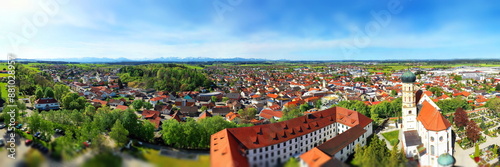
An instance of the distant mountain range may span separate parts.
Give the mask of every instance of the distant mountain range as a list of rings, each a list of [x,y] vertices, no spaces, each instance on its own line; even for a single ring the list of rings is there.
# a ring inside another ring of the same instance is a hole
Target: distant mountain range
[[[115,58],[106,58],[86,57],[80,58],[67,58],[45,59],[16,59],[23,61],[56,61],[69,62],[92,63],[100,63],[133,62],[213,62],[217,61],[232,62],[241,62],[264,61],[289,61],[284,59],[278,60],[259,59],[253,58],[242,58],[238,57],[232,58],[219,58],[197,57],[188,57],[184,58],[174,57],[163,57],[152,59],[144,59],[140,60],[124,58],[125,57]]]
[[[274,60],[268,59],[246,58],[237,57],[233,58],[220,58],[198,57],[188,57],[184,58],[174,57],[163,57],[151,59],[143,59],[139,60],[135,59],[130,59],[122,57],[118,58],[108,58],[86,57],[82,57],[80,58],[66,58],[44,59],[26,59],[20,58],[16,59],[17,61],[34,62],[47,62],[56,63],[58,62],[63,63],[67,62],[74,63],[126,63],[124,64],[137,63],[141,64],[148,63],[153,63],[158,62],[167,63],[171,62],[174,63],[179,62],[177,63],[218,62],[242,62],[240,63],[249,62],[255,63],[266,62],[393,62],[398,63],[405,62],[409,63],[416,62],[442,62],[467,63],[496,62],[500,61],[500,59],[484,59],[480,58],[474,59],[421,59],[407,60],[402,59],[368,60],[290,60],[284,59]],[[6,60],[0,60],[1,63]]]

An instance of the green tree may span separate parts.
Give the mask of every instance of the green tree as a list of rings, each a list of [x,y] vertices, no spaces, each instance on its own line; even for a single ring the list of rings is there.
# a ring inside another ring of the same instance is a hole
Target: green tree
[[[462,108],[466,110],[470,110],[471,108],[472,107],[468,104],[467,100],[456,97],[456,98],[441,100],[436,103],[436,105],[440,108],[443,113],[448,113],[455,112],[457,108]]]
[[[222,102],[225,102],[229,100],[229,98],[227,97],[223,97],[222,100]]]
[[[247,108],[243,110],[241,108],[238,112],[239,116],[245,120],[249,121],[255,118],[255,116],[257,113],[257,109],[253,108]]]
[[[60,84],[56,84],[54,87],[54,95],[55,99],[60,100],[62,100],[63,96],[69,92],[70,92],[69,87],[65,85]]]
[[[46,87],[44,93],[44,97],[50,98],[54,98],[55,95],[53,89],[50,87]]]
[[[284,165],[284,167],[299,167],[300,165],[299,166],[299,161],[293,157],[291,157]]]
[[[109,134],[110,137],[115,140],[117,146],[120,147],[124,146],[128,140],[127,135],[129,134],[128,130],[124,128],[120,120],[118,119],[113,126],[110,133]]]
[[[200,109],[202,112],[208,110],[208,107],[204,106],[203,105]]]
[[[391,96],[396,97],[397,95],[397,91],[395,90],[391,90]]]
[[[142,108],[144,103],[143,100],[134,100],[132,103],[133,108],[137,111],[138,111]]]
[[[303,111],[302,113],[299,108],[295,105],[289,105],[282,110],[283,114],[282,119],[281,117],[279,121],[284,121],[292,119],[303,115]]]
[[[16,120],[16,121],[19,120],[19,108],[16,106],[10,105],[12,106],[5,106],[5,104],[3,109],[4,123],[5,121],[7,125],[7,122],[10,122]]]
[[[388,162],[387,166],[390,167],[405,167],[407,162],[406,155],[405,156],[404,151],[401,151],[397,149],[399,147],[393,147],[391,151],[390,156],[387,161]]]
[[[147,120],[143,120],[143,125],[142,123],[140,134],[141,134],[139,138],[144,141],[148,142],[152,142],[154,138],[154,132],[156,128],[154,124]]]
[[[152,109],[153,107],[153,105],[152,104],[148,102],[144,102],[143,105],[144,108],[148,110]]]
[[[42,87],[37,87],[35,93],[36,99],[39,99],[44,97],[44,91]]]
[[[316,101],[315,104],[315,108],[320,109],[322,105],[322,103],[321,99],[320,99]]]
[[[166,145],[173,145],[178,148],[180,148],[184,146],[182,142],[181,144],[181,140],[183,140],[185,136],[181,133],[178,133],[182,131],[182,125],[177,120],[173,119],[169,119],[169,120],[164,121],[162,127],[162,137]]]
[[[485,106],[492,112],[495,113],[500,113],[500,98],[493,98],[486,102]]]
[[[300,111],[304,112],[307,111],[313,107],[307,103],[303,103],[305,104],[300,105],[299,109],[300,107]]]
[[[214,102],[218,102],[218,100],[217,96],[211,96],[211,101]]]

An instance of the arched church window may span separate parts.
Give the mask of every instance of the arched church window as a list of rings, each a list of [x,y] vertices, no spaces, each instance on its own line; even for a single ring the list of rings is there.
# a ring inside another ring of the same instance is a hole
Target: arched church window
[[[412,114],[412,111],[410,109],[409,114]]]
[[[434,137],[431,137],[431,142],[434,142]]]
[[[442,142],[443,140],[443,136],[440,136],[439,140]]]

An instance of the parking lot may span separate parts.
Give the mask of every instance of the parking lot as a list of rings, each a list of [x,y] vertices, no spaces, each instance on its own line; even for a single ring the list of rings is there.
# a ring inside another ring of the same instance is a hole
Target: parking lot
[[[25,145],[25,139],[20,136],[16,134],[15,138],[14,136],[15,142],[15,159],[12,159],[8,157],[8,156],[10,152],[6,149],[8,148],[10,143],[6,142],[10,140],[10,135],[11,134],[7,133],[7,128],[3,128],[5,129],[0,129],[0,138],[4,139],[6,143],[4,144],[7,144],[1,148],[3,149],[0,149],[0,162],[1,162],[0,166],[4,166],[8,167],[12,166],[16,166],[16,164],[20,163],[26,153],[31,149],[30,147]],[[0,123],[1,124],[3,124],[4,123]]]

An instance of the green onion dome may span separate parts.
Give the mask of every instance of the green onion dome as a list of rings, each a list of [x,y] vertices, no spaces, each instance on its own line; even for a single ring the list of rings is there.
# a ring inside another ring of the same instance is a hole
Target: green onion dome
[[[406,71],[401,77],[402,82],[405,83],[414,83],[416,80],[416,75],[410,71]]]
[[[441,155],[438,158],[438,164],[442,166],[450,166],[454,164],[455,163],[455,159],[450,154],[446,153]]]

